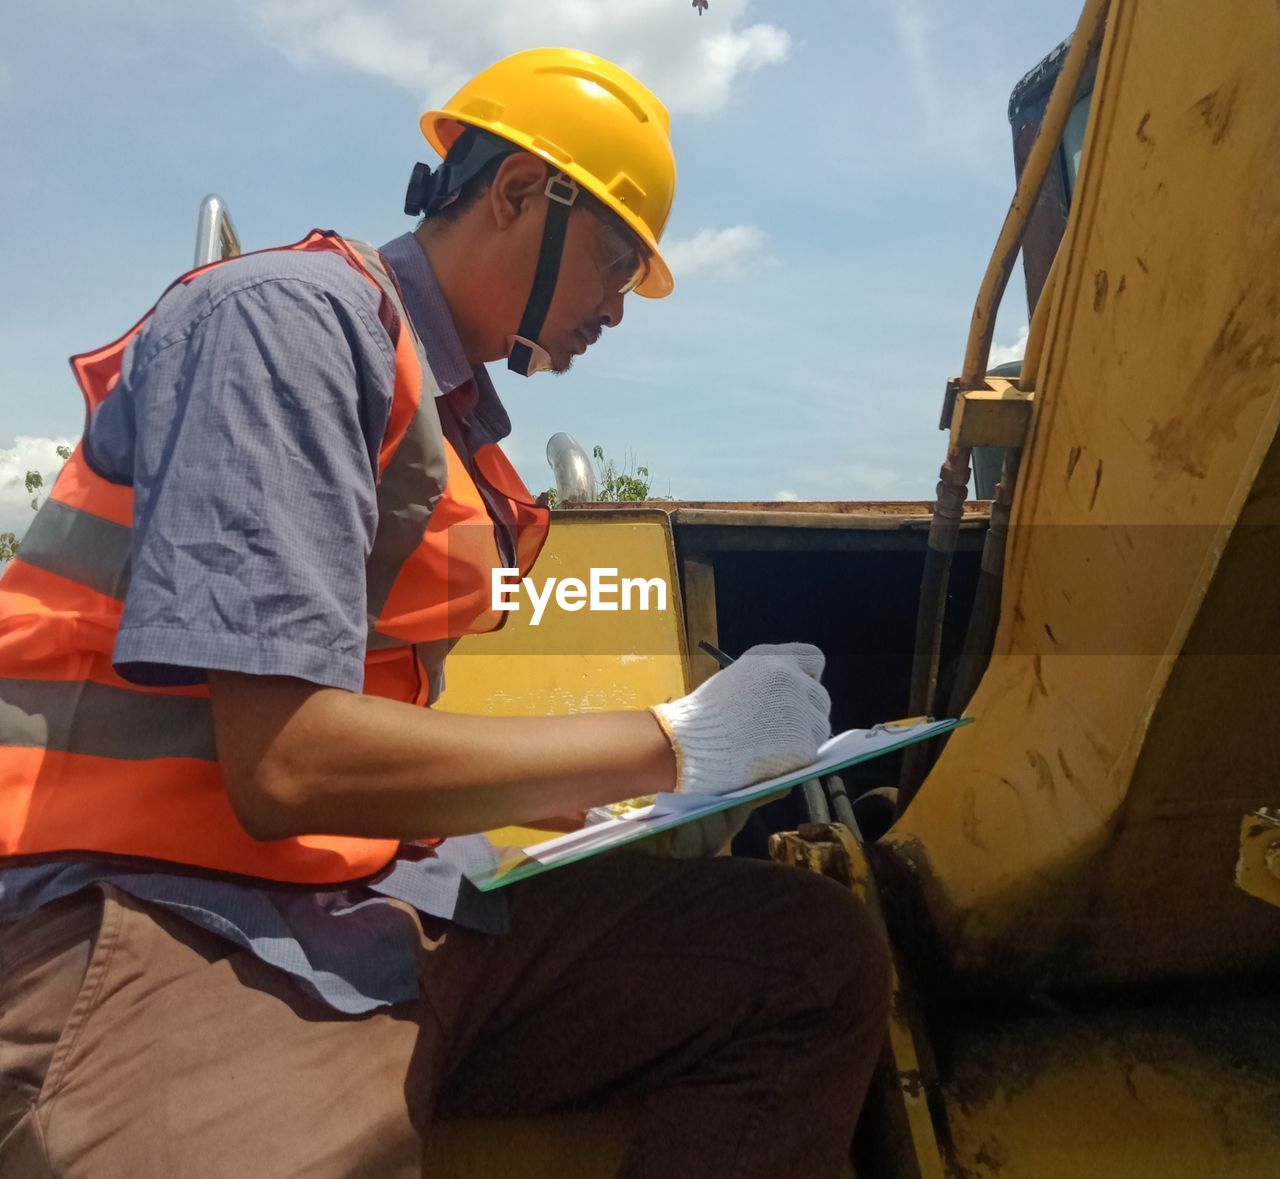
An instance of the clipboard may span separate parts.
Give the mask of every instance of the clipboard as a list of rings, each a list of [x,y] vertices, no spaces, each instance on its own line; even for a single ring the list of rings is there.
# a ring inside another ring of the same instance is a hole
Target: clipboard
[[[479,891],[492,891],[716,813],[787,790],[796,785],[949,733],[972,722],[972,717],[935,721],[926,717],[875,725],[872,729],[850,729],[827,740],[811,765],[722,795],[663,793],[655,795],[653,803],[618,818],[609,819],[521,848],[501,848],[496,866],[467,875]]]

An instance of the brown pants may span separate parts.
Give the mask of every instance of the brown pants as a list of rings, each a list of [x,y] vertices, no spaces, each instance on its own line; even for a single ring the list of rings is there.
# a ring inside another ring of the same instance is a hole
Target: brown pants
[[[496,938],[452,926],[436,941],[422,935],[421,1000],[361,1017],[340,1016],[240,948],[106,886],[63,899],[20,922],[0,926],[0,1172],[6,1179],[228,1177],[417,1176],[432,1114],[534,1112],[620,1098],[639,1102],[635,1133],[620,1173],[628,1177],[835,1176],[845,1155],[884,1032],[888,993],[887,951],[862,907],[840,885],[806,871],[748,859],[661,860],[618,852],[513,886],[511,933]]]

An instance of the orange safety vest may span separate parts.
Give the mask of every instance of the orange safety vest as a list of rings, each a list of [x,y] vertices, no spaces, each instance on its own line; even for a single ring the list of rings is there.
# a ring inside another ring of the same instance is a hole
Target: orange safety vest
[[[0,583],[0,857],[76,853],[137,857],[274,880],[317,884],[355,880],[376,873],[395,856],[397,840],[315,835],[260,842],[246,834],[230,805],[217,759],[207,686],[147,687],[124,681],[112,668],[112,653],[128,584],[133,490],[100,478],[88,465],[81,444],[68,460]],[[437,696],[444,653],[460,635],[499,629],[507,615],[491,609],[491,569],[502,564],[493,519],[467,466],[442,435],[427,358],[390,273],[373,248],[321,230],[284,249],[337,252],[381,291],[381,320],[395,342],[395,392],[379,456],[378,527],[366,570],[369,618],[364,692],[426,706]],[[506,500],[515,524],[517,565],[527,574],[543,546],[549,522],[497,445],[479,447],[472,458],[481,479]],[[127,334],[101,350],[71,358],[90,417],[119,381],[124,349],[150,318],[150,311]],[[184,284],[210,267],[202,267],[177,279]]]

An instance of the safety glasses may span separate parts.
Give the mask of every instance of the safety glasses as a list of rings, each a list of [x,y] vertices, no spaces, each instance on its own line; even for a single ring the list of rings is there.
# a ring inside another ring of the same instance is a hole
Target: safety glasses
[[[587,206],[597,224],[596,247],[597,262],[606,291],[624,294],[630,293],[647,277],[649,270],[648,252],[639,243],[631,232],[617,224],[608,212]]]

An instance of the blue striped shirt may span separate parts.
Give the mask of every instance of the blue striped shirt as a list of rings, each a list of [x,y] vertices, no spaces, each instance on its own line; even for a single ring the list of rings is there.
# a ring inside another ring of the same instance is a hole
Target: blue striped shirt
[[[379,292],[337,255],[285,250],[246,256],[169,291],[127,351],[121,380],[94,417],[86,442],[96,467],[135,490],[132,572],[113,660],[120,674],[139,683],[201,683],[209,667],[260,675],[286,675],[353,691],[362,690],[365,634],[364,563],[376,529],[377,458],[394,390],[394,349],[378,318]],[[360,885],[319,889],[88,860],[29,862],[0,869],[0,921],[18,920],[51,901],[102,880],[167,909],[255,953],[341,1012],[359,1013],[416,995],[416,934],[397,901],[409,904],[433,936],[451,921],[498,936],[509,927],[505,896],[475,890],[467,876],[495,864],[496,853],[486,838],[452,837],[433,849],[408,844],[384,871]],[[466,462],[475,449],[510,433],[509,420],[483,367],[469,366],[442,293],[416,240],[407,233],[382,247],[437,380],[443,433]]]

